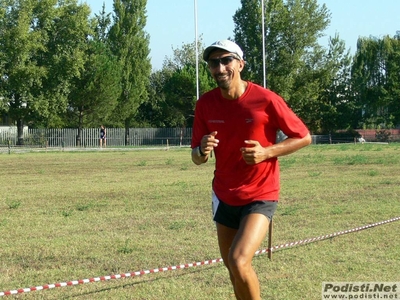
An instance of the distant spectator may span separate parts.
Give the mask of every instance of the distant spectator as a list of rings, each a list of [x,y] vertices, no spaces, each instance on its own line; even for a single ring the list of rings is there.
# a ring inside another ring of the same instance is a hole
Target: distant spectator
[[[100,137],[99,141],[100,145],[100,148],[104,147],[102,146],[106,147],[106,130],[104,126],[102,125],[101,124],[100,133]]]
[[[362,134],[359,139],[358,137],[358,141],[363,144],[364,142],[365,144],[365,140]]]

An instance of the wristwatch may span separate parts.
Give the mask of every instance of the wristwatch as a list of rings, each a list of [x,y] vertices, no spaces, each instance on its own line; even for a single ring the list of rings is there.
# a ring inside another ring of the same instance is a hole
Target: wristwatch
[[[207,155],[203,153],[202,154],[201,147],[199,146],[195,148],[194,147],[194,151],[196,155],[196,156],[200,157],[204,157]]]

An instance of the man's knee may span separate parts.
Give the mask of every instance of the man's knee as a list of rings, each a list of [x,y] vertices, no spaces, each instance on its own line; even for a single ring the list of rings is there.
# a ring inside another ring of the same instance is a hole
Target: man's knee
[[[239,274],[246,273],[251,267],[251,260],[253,259],[244,255],[229,255],[229,269],[235,274]]]

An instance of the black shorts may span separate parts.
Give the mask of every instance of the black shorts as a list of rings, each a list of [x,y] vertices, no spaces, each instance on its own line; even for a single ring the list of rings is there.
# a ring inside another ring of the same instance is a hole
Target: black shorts
[[[217,199],[214,193],[212,202],[213,206],[214,221],[223,225],[231,228],[238,229],[241,221],[245,216],[253,213],[257,213],[262,214],[268,218],[270,222],[277,208],[278,201],[276,200],[267,201],[263,200],[253,202],[243,206],[232,206],[225,203]]]

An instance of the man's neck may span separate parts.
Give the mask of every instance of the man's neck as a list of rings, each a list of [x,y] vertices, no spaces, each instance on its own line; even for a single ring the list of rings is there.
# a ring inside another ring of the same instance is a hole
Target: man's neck
[[[246,90],[248,84],[246,81],[240,80],[238,83],[232,86],[228,89],[222,89],[221,87],[221,92],[224,98],[231,100],[233,100],[237,99],[242,95],[243,95]]]

